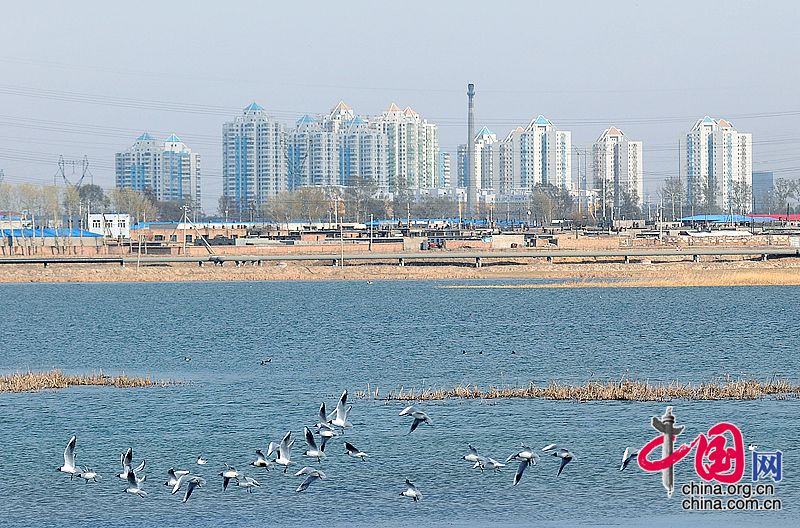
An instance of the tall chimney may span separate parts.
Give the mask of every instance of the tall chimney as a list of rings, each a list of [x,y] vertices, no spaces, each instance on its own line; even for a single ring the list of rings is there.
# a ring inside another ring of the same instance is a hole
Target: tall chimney
[[[474,219],[477,213],[477,193],[475,163],[475,142],[474,119],[474,84],[469,83],[467,92],[468,98],[468,131],[467,154],[467,198],[466,217],[469,219]]]

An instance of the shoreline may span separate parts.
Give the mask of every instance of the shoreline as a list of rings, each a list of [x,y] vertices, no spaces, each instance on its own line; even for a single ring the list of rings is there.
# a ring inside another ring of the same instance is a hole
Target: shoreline
[[[800,285],[800,258],[777,258],[766,261],[734,257],[716,258],[701,262],[691,262],[683,260],[641,261],[626,263],[615,261],[588,261],[568,258],[552,263],[541,261],[517,261],[485,262],[480,269],[468,262],[428,263],[406,263],[405,267],[392,263],[351,263],[339,268],[322,261],[279,261],[259,266],[199,266],[195,263],[149,263],[138,266],[121,266],[110,264],[56,264],[48,267],[32,264],[5,264],[0,267],[0,283],[133,282],[230,281],[315,280],[413,280],[492,279],[562,280],[571,282],[552,286],[616,287],[621,286],[716,286],[739,285]],[[628,279],[621,282],[603,283],[602,279]]]

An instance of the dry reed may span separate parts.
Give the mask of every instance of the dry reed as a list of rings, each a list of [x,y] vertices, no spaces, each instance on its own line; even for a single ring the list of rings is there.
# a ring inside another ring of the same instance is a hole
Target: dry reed
[[[477,398],[484,399],[507,398],[539,398],[555,400],[575,400],[579,401],[602,400],[650,401],[689,400],[750,400],[771,397],[778,399],[800,396],[800,386],[774,377],[767,381],[758,381],[753,379],[719,380],[699,384],[672,382],[668,384],[655,384],[633,380],[624,377],[619,381],[600,382],[591,380],[584,385],[574,386],[551,381],[547,386],[537,386],[532,383],[525,387],[490,387],[486,390],[480,390],[477,386],[457,385],[449,389],[441,388],[406,389],[402,387],[395,391],[388,392],[383,399],[408,401],[415,400],[442,400],[452,398]],[[357,397],[379,399],[377,388],[374,392],[358,392]]]
[[[116,376],[106,376],[103,372],[79,375],[68,375],[57,369],[51,371],[35,373],[28,371],[0,376],[0,392],[37,392],[43,389],[58,389],[81,385],[108,386],[123,388],[162,386],[174,385],[179,383],[171,380],[152,380],[148,377],[143,378],[135,376],[129,376],[124,373]]]

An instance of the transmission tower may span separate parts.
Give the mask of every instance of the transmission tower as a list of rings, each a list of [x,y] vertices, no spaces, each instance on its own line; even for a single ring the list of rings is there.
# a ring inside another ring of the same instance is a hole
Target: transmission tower
[[[65,185],[79,189],[87,174],[88,174],[93,182],[93,176],[89,170],[88,156],[85,155],[83,160],[65,160],[63,156],[59,156],[58,169],[57,173],[54,176],[54,185],[58,184],[59,174]],[[81,171],[80,177],[74,185],[69,180],[66,175],[66,166],[71,164],[72,170],[72,176],[74,179],[77,175],[76,169],[80,167]]]

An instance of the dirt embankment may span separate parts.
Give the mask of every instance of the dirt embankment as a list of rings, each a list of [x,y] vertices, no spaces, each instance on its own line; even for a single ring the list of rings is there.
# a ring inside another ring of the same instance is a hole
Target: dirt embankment
[[[222,266],[215,266],[208,263],[201,267],[196,263],[164,263],[120,266],[116,264],[52,264],[46,268],[39,264],[0,264],[0,283],[47,282],[122,282],[291,280],[467,279],[495,278],[524,279],[584,279],[587,285],[596,285],[590,279],[616,278],[631,279],[623,284],[660,285],[707,285],[714,286],[760,284],[765,285],[800,285],[800,258],[783,258],[764,261],[732,257],[708,259],[697,263],[686,260],[656,261],[644,260],[626,264],[618,260],[600,261],[579,261],[575,259],[562,259],[549,263],[542,259],[522,259],[518,261],[484,259],[482,268],[475,268],[473,259],[458,263],[406,262],[406,266],[398,266],[397,262],[375,263],[348,263],[343,268],[331,265],[329,261],[294,262],[290,261],[264,262],[262,266],[248,264],[237,267],[232,261]]]

